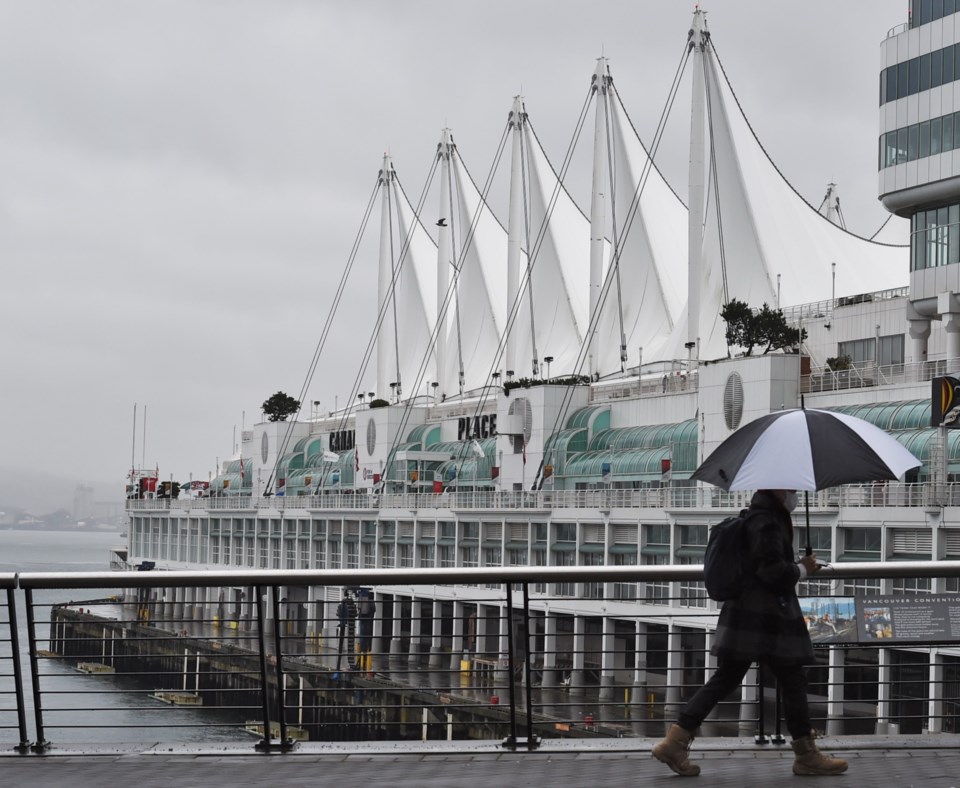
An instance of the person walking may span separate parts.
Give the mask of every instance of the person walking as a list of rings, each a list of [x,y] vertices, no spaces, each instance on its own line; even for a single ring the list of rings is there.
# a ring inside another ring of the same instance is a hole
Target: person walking
[[[358,611],[358,624],[359,650],[354,667],[358,669],[370,670],[372,666],[372,642],[373,626],[376,613],[376,605],[372,598],[372,592],[368,589],[360,589],[358,596],[359,600]]]
[[[797,502],[797,492],[784,490],[760,490],[753,496],[744,525],[744,553],[745,589],[741,596],[723,603],[711,652],[718,659],[717,669],[706,684],[698,690],[685,706],[663,740],[653,748],[652,755],[681,776],[698,776],[701,767],[689,762],[688,753],[695,732],[712,709],[741,683],[753,662],[764,662],[778,679],[781,687],[785,717],[795,755],[792,772],[797,775],[833,775],[846,772],[847,761],[822,754],[816,746],[808,707],[806,674],[803,666],[814,661],[812,645],[796,594],[796,583],[820,570],[815,555],[804,555],[798,562],[794,561],[792,512]]]
[[[339,642],[338,671],[340,663],[340,658],[346,654],[348,665],[352,665],[355,658],[356,629],[357,607],[349,589],[344,589],[342,599],[338,606],[337,613],[339,624],[338,632]]]

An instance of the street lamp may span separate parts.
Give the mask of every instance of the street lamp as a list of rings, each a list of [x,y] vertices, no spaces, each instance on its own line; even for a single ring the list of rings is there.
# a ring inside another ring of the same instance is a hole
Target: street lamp
[[[550,366],[555,357],[552,356],[544,356],[544,362],[547,367],[547,380],[549,383],[550,377]]]

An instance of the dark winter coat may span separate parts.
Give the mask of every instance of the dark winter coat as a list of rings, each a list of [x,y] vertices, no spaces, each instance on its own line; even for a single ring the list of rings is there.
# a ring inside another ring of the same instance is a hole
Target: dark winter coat
[[[794,562],[793,527],[790,515],[775,496],[762,490],[753,496],[745,526],[744,566],[750,576],[744,592],[738,599],[725,601],[720,613],[712,651],[715,656],[741,661],[765,660],[784,664],[810,664],[814,661],[812,645],[796,594],[796,585],[800,576],[800,567]]]

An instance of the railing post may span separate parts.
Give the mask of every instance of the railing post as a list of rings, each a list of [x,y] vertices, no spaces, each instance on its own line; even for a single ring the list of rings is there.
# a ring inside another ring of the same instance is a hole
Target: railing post
[[[764,671],[762,661],[758,661],[756,670],[757,680],[756,684],[757,696],[757,728],[755,736],[755,743],[760,744],[766,744],[770,742],[765,733],[765,712]]]
[[[26,588],[25,593],[25,610],[27,619],[29,655],[31,670],[31,678],[37,740],[31,748],[34,752],[42,753],[49,745],[44,736],[43,719],[40,684],[39,683],[39,669],[33,605],[32,589]]]
[[[285,675],[283,669],[282,637],[280,630],[281,623],[278,586],[270,586],[274,625],[274,642],[276,661],[276,673],[280,742],[279,747],[283,752],[294,748],[294,744],[287,734],[287,729],[285,717]]]
[[[261,692],[261,701],[263,721],[263,738],[255,745],[255,749],[267,752],[271,751],[272,739],[270,725],[268,694],[268,679],[264,628],[265,624],[262,595],[264,589],[259,585],[255,587],[257,622],[257,637],[260,668]]]
[[[525,582],[522,584],[523,600],[524,650],[525,655],[524,668],[527,738],[526,742],[528,750],[536,750],[539,746],[539,738],[535,736],[533,729],[532,672],[531,664],[533,651],[531,642],[529,604],[529,584]]]
[[[516,728],[516,699],[514,675],[514,656],[515,650],[514,646],[513,625],[512,584],[508,581],[505,585],[506,589],[506,607],[507,613],[506,617],[508,658],[508,676],[507,683],[510,699],[509,717],[510,721],[510,734],[504,742],[503,746],[512,750],[516,750],[518,743]]]
[[[774,734],[771,738],[771,743],[785,745],[786,741],[782,734],[781,726],[782,714],[782,696],[779,678],[777,678],[775,684],[775,726]]]
[[[10,640],[11,644],[17,713],[20,742],[15,748],[18,752],[23,753],[28,752],[30,745],[27,732],[26,721],[25,700],[20,652],[18,627],[14,589],[7,588],[8,622],[10,629]],[[31,654],[36,650],[32,647]]]

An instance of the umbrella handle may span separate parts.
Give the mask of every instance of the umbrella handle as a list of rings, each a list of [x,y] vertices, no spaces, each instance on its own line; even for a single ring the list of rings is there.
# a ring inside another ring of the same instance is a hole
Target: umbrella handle
[[[810,526],[809,503],[809,493],[805,489],[804,493],[805,513],[806,524],[805,528],[806,538],[805,555],[809,556],[813,553],[810,541]]]

